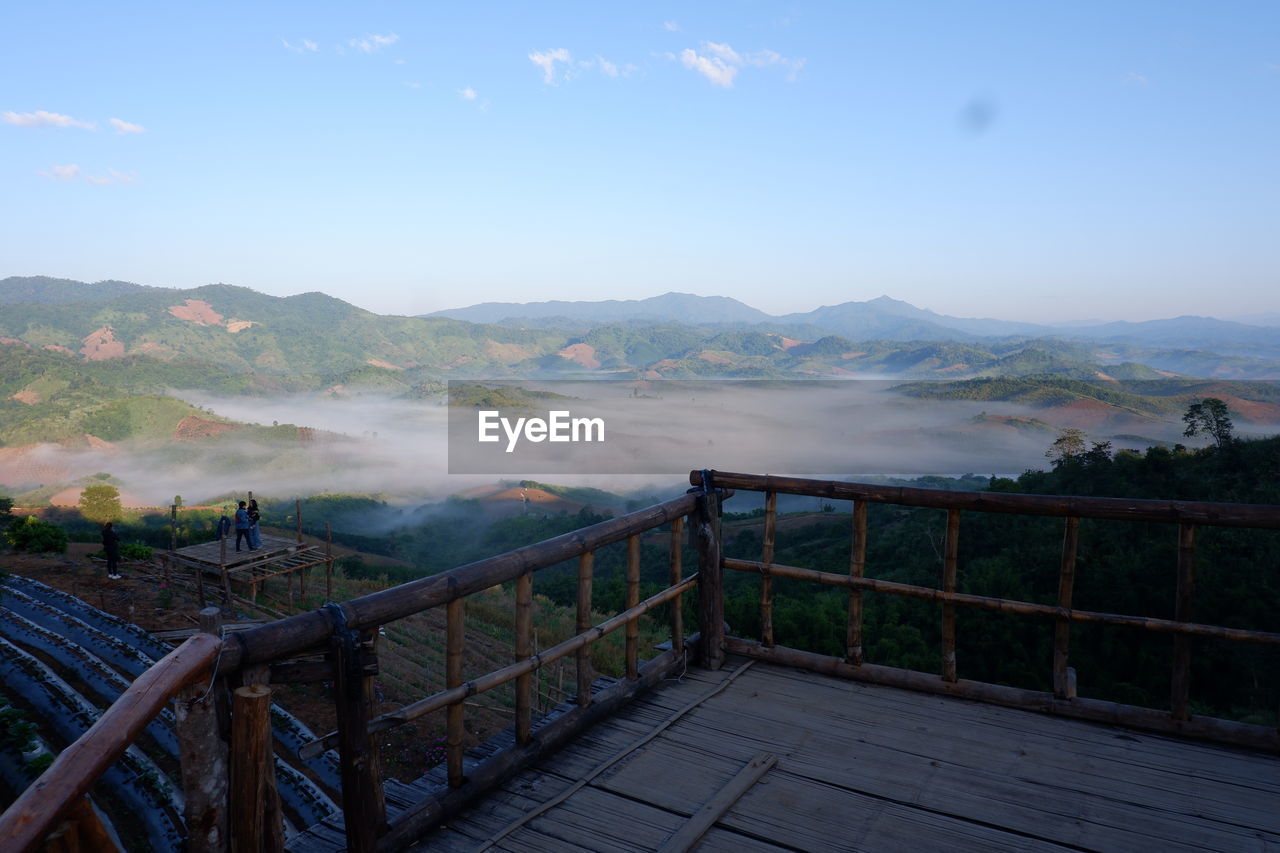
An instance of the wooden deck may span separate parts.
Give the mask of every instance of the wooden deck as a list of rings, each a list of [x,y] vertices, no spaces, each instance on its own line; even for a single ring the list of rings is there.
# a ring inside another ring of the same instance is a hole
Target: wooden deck
[[[420,851],[623,851],[689,849],[708,851],[937,850],[1280,851],[1280,757],[1152,735],[972,702],[865,684],[732,658],[720,672],[690,669],[681,680],[667,682],[547,760],[520,775],[412,849]],[[684,844],[700,819],[711,828],[689,847]]]
[[[293,539],[263,533],[261,547],[257,549],[236,551],[234,534],[226,539],[225,565],[234,580],[256,582],[268,577],[297,571],[324,563],[326,559],[323,549]],[[221,572],[222,548],[218,539],[166,552],[168,557],[176,563],[198,569],[207,574],[217,575]]]

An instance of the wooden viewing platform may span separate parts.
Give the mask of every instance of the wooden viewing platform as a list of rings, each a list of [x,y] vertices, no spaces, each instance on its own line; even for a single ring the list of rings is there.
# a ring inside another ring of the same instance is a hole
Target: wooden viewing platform
[[[1207,744],[837,678],[732,656],[719,672],[691,667],[588,731],[569,746],[518,775],[409,849],[416,851],[555,851],[559,852],[676,850],[725,851],[868,850],[873,851],[1280,850],[1280,757]],[[322,849],[312,837],[293,849]]]
[[[94,824],[83,795],[156,714],[164,697],[175,697],[189,851],[281,849],[286,845],[266,708],[277,685],[330,682],[336,730],[288,749],[303,761],[336,749],[342,811],[289,838],[289,849],[537,851],[656,850],[1280,850],[1280,729],[1204,715],[1193,707],[1192,652],[1213,640],[1276,653],[1280,635],[1271,619],[1246,627],[1195,620],[1197,531],[1217,527],[1280,531],[1280,506],[944,491],[709,471],[692,471],[690,492],[628,514],[411,582],[225,635],[217,608],[202,610],[200,631],[139,679],[91,730],[68,748],[0,818],[0,848],[33,851],[52,832],[88,839]],[[963,512],[1056,517],[1063,523],[1054,604],[968,590],[959,572]],[[1073,604],[1077,571],[1100,570],[1081,531],[1100,521],[1159,525],[1168,535],[1170,612],[1166,617],[1083,609]],[[1135,707],[1078,694],[1071,639],[1080,623],[1170,638],[1168,707]],[[957,663],[959,609],[1045,621],[1053,630],[1044,691],[962,678]],[[381,627],[437,607],[445,613],[443,690],[389,710],[379,709],[375,688]],[[945,525],[934,587],[868,575],[869,504],[929,508]],[[868,594],[931,602],[940,629],[936,673],[888,666],[865,658],[863,600]],[[818,570],[776,562],[779,494],[815,496],[849,504],[848,570]],[[773,618],[777,578],[842,589],[848,598],[841,654],[825,655],[786,646]],[[264,549],[225,560],[217,542],[171,552],[176,563],[220,574],[229,600],[232,576],[255,583],[327,561],[299,540],[264,537]],[[511,661],[485,673],[464,671],[467,597],[509,583],[513,597]],[[377,756],[384,732],[441,711],[445,716],[445,761],[411,784],[383,776]],[[577,634],[537,650],[532,617],[536,573],[577,560]],[[759,560],[724,556],[720,505],[741,490],[762,492],[765,506]],[[467,700],[508,683],[514,685],[514,724],[472,754],[465,747]],[[592,609],[596,551],[625,542],[624,609],[600,621]],[[758,577],[759,637],[731,637],[725,623],[725,572]],[[575,664],[577,696],[545,718],[534,714],[534,675],[562,658]],[[588,647],[616,630],[625,637],[623,673],[597,680]],[[668,649],[641,661],[638,623],[660,617],[670,622]],[[697,635],[688,635],[681,597],[696,590]],[[642,566],[668,586],[641,599]]]
[[[194,569],[201,589],[205,578],[211,576],[223,585],[225,598],[230,599],[232,582],[248,584],[251,600],[256,601],[259,585],[273,577],[289,575],[289,588],[292,595],[292,575],[298,573],[300,594],[305,595],[307,571],[319,565],[326,566],[326,592],[331,589],[332,556],[326,548],[307,544],[299,540],[263,532],[261,536],[261,546],[256,549],[234,550],[234,535],[167,551],[161,555],[169,564]]]

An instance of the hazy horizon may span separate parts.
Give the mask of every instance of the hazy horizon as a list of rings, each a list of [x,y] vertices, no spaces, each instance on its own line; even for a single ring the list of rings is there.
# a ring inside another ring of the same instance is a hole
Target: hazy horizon
[[[775,316],[885,294],[942,314],[1047,323],[1192,315],[1228,317],[1273,311],[1280,259],[1274,142],[1280,117],[1280,6],[1251,0],[1174,7],[1154,2],[1005,8],[926,2],[887,6],[721,0],[704,4],[447,6],[394,2],[376,7],[230,3],[208,8],[153,3],[75,4],[62,16],[37,5],[10,4],[0,71],[9,83],[0,99],[0,255],[15,273],[190,287],[221,280],[277,295],[319,290],[378,313],[420,314],[480,302],[638,298],[669,291],[730,295]]]

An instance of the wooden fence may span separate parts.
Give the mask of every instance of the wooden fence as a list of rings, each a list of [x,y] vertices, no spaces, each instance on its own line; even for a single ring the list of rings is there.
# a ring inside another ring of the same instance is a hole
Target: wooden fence
[[[683,665],[686,651],[713,670],[732,652],[841,676],[1256,747],[1280,748],[1276,730],[1189,715],[1190,638],[1198,636],[1267,644],[1280,643],[1280,635],[1192,622],[1195,529],[1202,524],[1280,529],[1278,507],[950,492],[695,470],[691,493],[629,514],[413,582],[216,639],[216,610],[202,612],[204,634],[193,638],[202,656],[173,683],[188,685],[177,703],[190,850],[279,850],[283,844],[266,723],[271,684],[332,681],[338,729],[301,748],[302,757],[336,746],[340,757],[343,813],[349,851],[400,850],[527,764],[548,753]],[[1178,581],[1176,619],[1166,620],[1072,609],[1079,523],[1082,517],[1167,522],[1178,526]],[[1057,605],[1048,605],[960,593],[956,591],[960,510],[1057,516],[1065,519]],[[1070,628],[1075,621],[1125,626],[1174,635],[1172,711],[1168,713],[1076,697],[1069,657]],[[955,648],[957,606],[1039,616],[1054,620],[1053,694],[967,681],[957,678]],[[446,609],[446,689],[389,713],[373,715],[378,631],[383,625],[438,606]],[[945,509],[947,522],[940,589],[865,578],[868,504],[874,502]],[[375,734],[447,708],[447,790],[387,821]],[[879,666],[863,659],[862,596],[869,592],[931,600],[942,606],[942,668],[940,675]],[[848,575],[776,564],[777,494],[809,495],[852,502],[852,542]],[[845,657],[834,658],[777,646],[772,617],[774,577],[796,578],[849,589]],[[83,803],[83,793],[109,761],[86,768],[60,757],[0,820],[0,839],[8,850],[35,849],[60,818]],[[515,637],[511,664],[467,680],[463,676],[466,597],[508,581],[515,585]],[[539,653],[532,653],[532,594],[536,571],[577,559],[577,635]],[[512,681],[515,685],[514,746],[472,767],[464,765],[464,700]],[[721,547],[719,503],[736,489],[765,492],[763,552],[759,561],[724,558]],[[576,660],[578,707],[533,731],[534,672],[571,654]],[[724,569],[761,575],[761,641],[725,636],[723,589]],[[590,624],[594,553],[604,546],[627,541],[625,610],[598,624]],[[669,524],[669,586],[640,601],[640,537]],[[588,645],[624,628],[626,679],[593,696]],[[672,648],[641,665],[637,646],[640,616],[670,602]],[[699,634],[686,640],[680,601],[697,586]],[[685,535],[697,551],[698,573],[685,577],[681,555]],[[130,711],[130,741],[155,712]],[[190,686],[195,671],[206,675],[216,654],[213,683]],[[325,661],[295,660],[322,651]]]
[[[946,491],[712,471],[694,471],[689,481],[715,488],[763,492],[765,507],[761,560],[721,559],[723,569],[760,574],[760,642],[730,637],[723,642],[727,651],[851,678],[1162,732],[1203,738],[1253,748],[1280,749],[1280,734],[1276,729],[1190,714],[1191,638],[1198,637],[1280,646],[1280,634],[1193,622],[1196,530],[1201,525],[1280,530],[1280,506]],[[1164,523],[1176,526],[1177,555],[1174,620],[1082,610],[1072,607],[1081,518]],[[1058,517],[1065,520],[1055,606],[957,592],[960,511]],[[1172,634],[1170,711],[1166,712],[1076,696],[1075,670],[1068,665],[1072,624],[1084,622]],[[1053,620],[1052,694],[959,679],[956,666],[956,607],[1038,616]],[[935,508],[946,512],[940,589],[865,577],[868,503]],[[936,675],[867,663],[863,651],[862,599],[865,591],[938,602],[941,606],[941,673]],[[778,493],[852,502],[852,533],[848,574],[839,574],[774,563]],[[849,589],[845,657],[834,658],[775,645],[772,580],[780,576]]]

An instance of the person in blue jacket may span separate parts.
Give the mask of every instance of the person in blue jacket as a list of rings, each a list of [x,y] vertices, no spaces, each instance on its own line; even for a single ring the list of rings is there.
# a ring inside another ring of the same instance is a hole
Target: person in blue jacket
[[[250,546],[255,549],[260,548],[262,544],[260,528],[259,524],[260,520],[260,512],[256,500],[252,499],[248,502],[247,512],[250,522]]]
[[[241,543],[242,539],[246,542],[249,550],[257,550],[252,546],[251,527],[251,521],[247,510],[245,501],[240,501],[235,514],[236,542],[236,552],[241,551]]]

